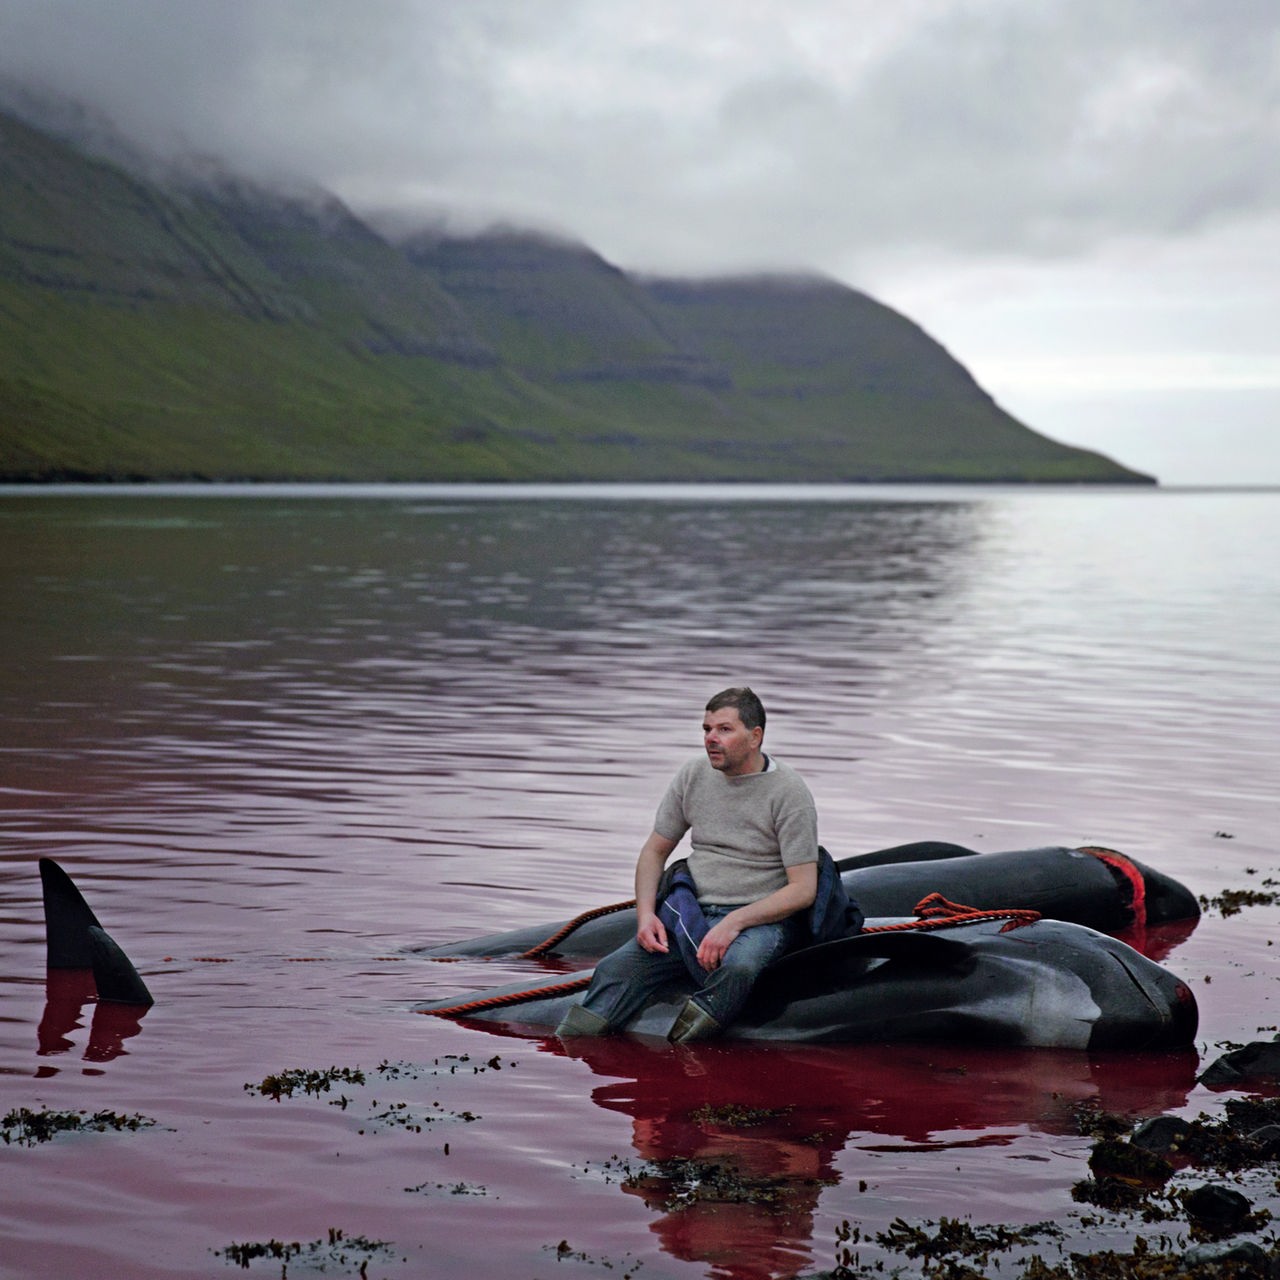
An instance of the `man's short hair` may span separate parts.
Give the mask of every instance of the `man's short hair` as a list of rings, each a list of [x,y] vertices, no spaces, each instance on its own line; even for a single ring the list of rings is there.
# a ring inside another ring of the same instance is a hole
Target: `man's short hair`
[[[707,702],[705,710],[710,712],[733,707],[737,712],[744,726],[749,730],[760,728],[763,732],[766,722],[766,713],[760,698],[748,687],[732,687],[719,692]]]

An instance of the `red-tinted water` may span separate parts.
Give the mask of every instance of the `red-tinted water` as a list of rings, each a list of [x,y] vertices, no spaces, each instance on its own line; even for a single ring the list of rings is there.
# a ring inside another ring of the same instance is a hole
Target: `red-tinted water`
[[[948,839],[985,851],[1047,843],[1112,845],[1179,877],[1200,895],[1275,885],[1276,682],[1271,643],[1280,607],[1270,560],[1280,505],[1269,495],[1048,494],[853,502],[445,502],[433,499],[21,498],[0,503],[6,608],[0,686],[5,729],[0,876],[0,1107],[142,1114],[155,1125],[0,1147],[2,1276],[200,1277],[237,1273],[232,1243],[299,1243],[287,1273],[393,1276],[793,1276],[831,1267],[846,1219],[860,1261],[898,1263],[874,1237],[897,1219],[1060,1224],[1025,1253],[1132,1242],[1135,1224],[1072,1201],[1091,1147],[1073,1118],[1081,1105],[1136,1115],[1217,1113],[1223,1100],[1194,1079],[1223,1043],[1271,1037],[1278,1023],[1271,905],[1134,940],[1189,982],[1201,1006],[1202,1032],[1190,1053],[1109,1057],[926,1045],[674,1047],[617,1040],[573,1048],[413,1014],[415,1002],[546,971],[531,961],[428,963],[410,948],[543,920],[628,896],[632,861],[668,772],[696,745],[700,698],[745,677],[767,697],[771,748],[805,772],[819,801],[823,840],[839,856],[914,839]],[[45,978],[37,857],[56,856],[142,971],[158,1003],[145,1014],[95,1003],[75,973]],[[271,1074],[336,1066],[365,1076],[274,1101],[258,1088]],[[279,1276],[282,1259],[262,1258],[249,1271]]]

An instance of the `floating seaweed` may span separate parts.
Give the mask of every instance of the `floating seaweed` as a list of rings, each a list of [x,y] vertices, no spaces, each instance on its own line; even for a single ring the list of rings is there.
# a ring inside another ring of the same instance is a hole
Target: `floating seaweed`
[[[1238,914],[1245,907],[1276,905],[1280,900],[1280,893],[1271,891],[1241,889],[1237,890],[1227,890],[1213,897],[1200,896],[1199,901],[1205,910],[1216,908],[1224,918]]]
[[[731,1128],[745,1128],[758,1126],[789,1115],[794,1107],[770,1108],[750,1107],[738,1104],[728,1104],[720,1106],[705,1104],[692,1112],[689,1118],[697,1124]]]
[[[282,1097],[291,1096],[296,1092],[318,1095],[329,1092],[335,1082],[364,1085],[366,1076],[359,1068],[331,1067],[322,1070],[290,1069],[266,1077],[258,1084],[246,1083],[243,1088],[250,1093],[257,1092],[278,1102]]]
[[[154,1120],[138,1113],[126,1115],[106,1110],[102,1110],[91,1114],[83,1111],[57,1111],[46,1109],[35,1111],[22,1107],[8,1112],[0,1123],[0,1137],[6,1145],[14,1144],[30,1146],[49,1141],[59,1133],[72,1132],[134,1131],[156,1125]]]
[[[643,1265],[643,1260],[633,1259],[630,1253],[626,1254],[621,1262],[617,1263],[605,1257],[594,1258],[585,1251],[574,1249],[567,1239],[563,1239],[555,1245],[543,1245],[544,1251],[553,1252],[557,1260],[561,1262],[568,1260],[583,1262],[593,1266],[600,1262],[606,1270],[614,1270],[621,1266],[621,1280],[630,1280]]]
[[[327,1239],[320,1239],[304,1244],[297,1242],[288,1243],[274,1239],[258,1242],[233,1243],[223,1250],[213,1250],[214,1254],[246,1270],[253,1262],[264,1259],[281,1262],[281,1280],[287,1280],[288,1264],[296,1259],[309,1269],[328,1270],[331,1265],[356,1269],[353,1273],[365,1280],[369,1262],[379,1255],[390,1256],[395,1252],[391,1242],[371,1240],[361,1235],[348,1237],[342,1229],[328,1228]]]

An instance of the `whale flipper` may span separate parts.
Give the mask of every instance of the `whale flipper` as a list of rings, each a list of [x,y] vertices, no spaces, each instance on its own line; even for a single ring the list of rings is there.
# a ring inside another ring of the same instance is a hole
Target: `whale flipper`
[[[906,931],[896,932],[880,932],[873,930],[795,950],[781,957],[770,969],[785,971],[789,967],[810,967],[817,964],[870,960],[891,960],[924,968],[969,967],[973,949],[957,938],[938,933]]]
[[[93,973],[99,1001],[152,1006],[154,1000],[144,982],[122,949],[100,926],[92,925],[88,930]]]

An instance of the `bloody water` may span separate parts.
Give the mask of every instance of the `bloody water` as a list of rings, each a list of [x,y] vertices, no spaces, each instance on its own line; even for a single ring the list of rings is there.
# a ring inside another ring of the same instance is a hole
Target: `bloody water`
[[[1203,896],[1276,885],[1280,495],[1271,493],[814,490],[253,492],[2,494],[0,498],[0,705],[4,727],[0,813],[0,1107],[145,1116],[153,1126],[0,1146],[0,1276],[174,1277],[237,1274],[233,1243],[316,1245],[287,1261],[288,1275],[563,1277],[578,1275],[784,1277],[830,1269],[846,1235],[864,1264],[900,1264],[875,1238],[895,1220],[1060,1225],[1030,1252],[1130,1245],[1140,1224],[1074,1202],[1090,1148],[1075,1119],[1081,1104],[1130,1115],[1220,1113],[1224,1096],[1195,1082],[1222,1047],[1276,1033],[1275,906],[1256,906],[1132,940],[1190,982],[1201,1007],[1201,1034],[1186,1054],[1108,1056],[931,1045],[674,1047],[621,1040],[573,1047],[413,1014],[415,1002],[547,971],[535,961],[428,963],[413,948],[564,915],[628,897],[632,863],[668,774],[697,746],[701,701],[726,683],[751,682],[770,707],[769,748],[804,772],[818,800],[822,840],[838,857],[916,839],[946,839],[980,850],[1103,843],[1174,874]],[[57,858],[140,969],[157,1001],[146,1013],[95,1003],[80,974],[45,975],[37,858]],[[365,1075],[275,1101],[259,1092],[269,1075],[335,1066]],[[1247,1184],[1250,1197],[1280,1213],[1274,1185]],[[249,1272],[279,1276],[281,1259],[260,1258]]]

